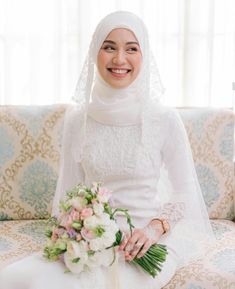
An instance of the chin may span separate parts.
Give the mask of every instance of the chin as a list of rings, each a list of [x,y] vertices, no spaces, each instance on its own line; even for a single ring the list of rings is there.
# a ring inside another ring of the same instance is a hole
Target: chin
[[[118,82],[114,81],[116,82],[111,81],[107,83],[113,88],[120,89],[126,88],[131,85],[132,82],[124,82],[126,83],[122,82],[124,83]]]

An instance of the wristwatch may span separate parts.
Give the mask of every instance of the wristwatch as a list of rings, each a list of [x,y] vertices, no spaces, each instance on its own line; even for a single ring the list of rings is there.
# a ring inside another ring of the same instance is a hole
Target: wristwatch
[[[152,221],[156,220],[160,221],[163,229],[163,234],[167,234],[165,233],[169,232],[170,228],[170,224],[169,223],[166,219],[165,219],[156,218],[152,219]]]

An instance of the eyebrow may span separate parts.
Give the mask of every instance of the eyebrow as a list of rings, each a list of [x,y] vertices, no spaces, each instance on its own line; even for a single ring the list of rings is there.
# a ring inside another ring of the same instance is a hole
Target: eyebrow
[[[126,42],[126,46],[127,45],[135,44],[139,46],[139,43],[134,41],[133,41]],[[111,40],[106,40],[102,43],[107,43],[116,45],[116,42],[115,42]]]

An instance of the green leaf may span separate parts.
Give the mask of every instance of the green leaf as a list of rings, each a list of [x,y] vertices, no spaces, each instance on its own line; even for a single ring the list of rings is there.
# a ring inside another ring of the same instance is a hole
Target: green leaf
[[[52,230],[51,229],[47,229],[49,230],[46,230],[45,235],[49,238],[51,238],[52,234]]]
[[[79,257],[72,259],[72,263],[79,263],[80,259]]]
[[[94,230],[94,233],[99,237],[101,237],[105,231],[104,227],[101,225],[97,226]]]

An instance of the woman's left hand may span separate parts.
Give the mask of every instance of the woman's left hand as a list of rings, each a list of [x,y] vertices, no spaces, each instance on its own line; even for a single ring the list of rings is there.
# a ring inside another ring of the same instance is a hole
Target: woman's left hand
[[[139,258],[143,256],[153,244],[157,243],[163,233],[163,229],[161,223],[156,220],[153,220],[145,227],[141,229],[134,229],[132,233],[132,235],[128,234],[125,234],[122,242],[119,247],[119,251],[124,251],[126,260],[129,261],[133,260],[135,257]]]

